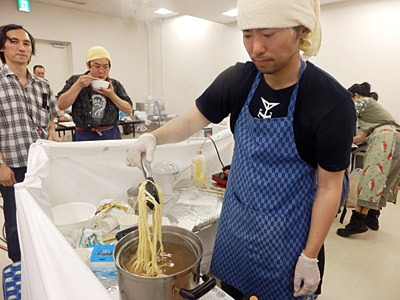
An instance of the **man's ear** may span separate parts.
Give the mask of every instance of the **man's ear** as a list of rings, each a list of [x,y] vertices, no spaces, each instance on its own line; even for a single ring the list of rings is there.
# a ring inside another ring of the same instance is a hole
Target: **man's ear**
[[[300,38],[302,39],[306,38],[306,36],[312,31],[310,30],[306,27],[305,26],[301,26],[300,33]]]
[[[89,63],[91,62],[86,62],[86,65],[88,69],[90,68]]]

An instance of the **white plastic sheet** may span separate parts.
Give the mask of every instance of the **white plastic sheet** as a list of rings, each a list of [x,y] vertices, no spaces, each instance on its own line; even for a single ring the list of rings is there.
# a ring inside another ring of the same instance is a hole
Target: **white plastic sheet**
[[[45,300],[55,299],[59,300],[84,299],[112,299],[111,297],[91,271],[87,265],[81,260],[61,234],[54,226],[52,222],[43,212],[29,193],[20,185],[16,190],[18,204],[18,219],[22,257],[21,265],[22,271],[22,284],[21,291],[22,299],[41,299]]]
[[[30,149],[26,178],[23,182],[16,185],[17,214],[22,257],[22,300],[63,300],[112,299],[108,293],[86,265],[78,256],[52,223],[51,207],[59,204],[73,202],[88,202],[97,205],[101,199],[125,199],[128,188],[135,187],[144,180],[142,170],[125,166],[125,151],[134,140],[86,142],[62,143],[39,141],[32,145]],[[181,170],[187,169],[180,178],[188,178],[191,159],[201,146],[207,161],[207,178],[211,178],[212,174],[220,172],[222,167],[212,142],[203,138],[191,138],[181,143],[159,146],[156,151],[153,164],[163,160],[175,162]],[[230,164],[233,151],[233,137],[228,129],[213,136],[224,165]]]

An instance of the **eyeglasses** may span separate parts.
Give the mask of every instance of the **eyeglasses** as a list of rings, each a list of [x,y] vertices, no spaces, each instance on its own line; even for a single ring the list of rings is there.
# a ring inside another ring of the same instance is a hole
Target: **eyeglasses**
[[[105,71],[108,71],[110,67],[109,65],[105,65],[93,64],[93,68],[98,71],[101,69]]]

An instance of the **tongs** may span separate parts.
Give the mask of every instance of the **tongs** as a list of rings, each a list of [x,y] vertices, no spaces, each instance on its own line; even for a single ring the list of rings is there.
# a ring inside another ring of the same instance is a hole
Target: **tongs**
[[[152,176],[152,173],[150,164],[146,159],[146,154],[142,152],[141,157],[141,164],[145,179],[149,181],[145,184],[145,190],[159,203],[161,202],[160,201],[156,186],[155,187],[155,182]],[[152,210],[154,209],[154,204],[148,201],[147,202],[147,206]]]

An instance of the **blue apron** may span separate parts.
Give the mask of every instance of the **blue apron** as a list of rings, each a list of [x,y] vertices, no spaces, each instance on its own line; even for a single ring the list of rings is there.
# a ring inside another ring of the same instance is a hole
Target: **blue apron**
[[[294,272],[297,259],[306,245],[310,224],[312,207],[316,189],[316,171],[298,155],[293,130],[293,119],[299,82],[296,84],[290,99],[287,116],[283,118],[255,119],[249,112],[249,105],[263,76],[259,72],[236,122],[235,129],[235,148],[217,234],[212,260],[211,271],[216,277],[238,289],[247,296],[255,295],[260,300],[283,299],[306,299],[307,297],[294,297]],[[300,78],[304,71],[304,62],[301,62]]]

